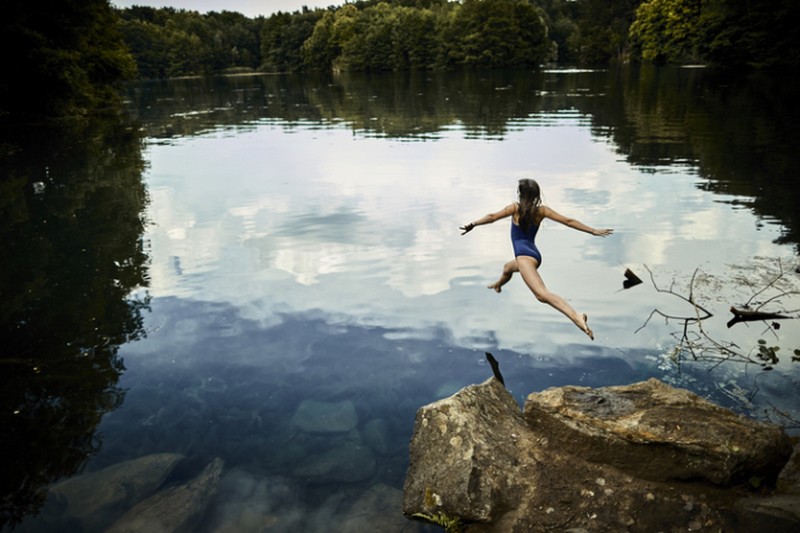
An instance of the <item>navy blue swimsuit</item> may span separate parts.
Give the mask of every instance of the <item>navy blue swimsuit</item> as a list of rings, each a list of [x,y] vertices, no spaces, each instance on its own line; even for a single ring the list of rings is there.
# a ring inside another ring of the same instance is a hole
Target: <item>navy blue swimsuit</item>
[[[542,256],[535,244],[535,239],[539,226],[533,223],[529,227],[527,233],[523,231],[521,227],[512,221],[511,226],[511,238],[515,256],[527,256],[535,258],[541,267],[542,261]]]

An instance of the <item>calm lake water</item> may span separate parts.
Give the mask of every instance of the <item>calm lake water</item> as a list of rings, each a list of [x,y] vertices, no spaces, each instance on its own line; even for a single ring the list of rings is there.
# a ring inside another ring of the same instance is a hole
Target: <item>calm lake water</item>
[[[800,325],[793,318],[728,325],[731,305],[798,316],[800,217],[799,83],[791,79],[721,75],[701,69],[627,69],[320,77],[259,76],[146,82],[131,87],[126,118],[4,134],[2,317],[10,351],[3,358],[3,448],[5,480],[4,518],[34,512],[48,486],[79,471],[85,474],[149,454],[174,452],[187,458],[165,483],[189,479],[216,457],[226,461],[218,492],[210,502],[201,531],[416,531],[399,513],[415,410],[492,375],[483,353],[494,353],[511,392],[522,402],[529,393],[560,385],[614,386],[656,377],[753,417],[785,425],[798,434]],[[615,235],[603,240],[546,221],[539,235],[544,281],[588,316],[597,338],[593,343],[557,312],[537,302],[517,276],[499,294],[486,289],[512,255],[507,219],[461,236],[458,226],[514,202],[518,178],[537,178],[548,206],[596,227],[613,227]],[[129,496],[115,500],[91,519],[55,491],[37,517],[25,519],[19,531],[102,531],[133,504]],[[623,290],[626,268],[644,282]]]

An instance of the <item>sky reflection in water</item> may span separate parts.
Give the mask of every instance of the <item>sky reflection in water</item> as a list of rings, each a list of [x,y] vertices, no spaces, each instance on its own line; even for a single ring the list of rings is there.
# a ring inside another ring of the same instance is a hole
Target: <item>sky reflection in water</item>
[[[295,128],[290,135],[275,125],[263,124],[234,136],[227,132],[149,146],[151,198],[152,294],[230,302],[247,318],[272,323],[277,312],[300,312],[315,309],[356,323],[413,329],[442,326],[467,345],[516,349],[532,345],[550,352],[559,345],[584,341],[572,325],[548,307],[538,304],[516,278],[500,296],[482,288],[496,278],[503,263],[512,257],[506,220],[461,237],[457,226],[514,201],[517,179],[535,176],[542,185],[547,205],[592,225],[616,228],[614,236],[602,240],[546,222],[538,240],[544,256],[541,272],[549,287],[589,314],[600,343],[617,348],[651,348],[663,341],[665,329],[655,324],[634,335],[654,305],[649,286],[619,293],[624,268],[630,267],[644,275],[641,265],[647,264],[666,286],[674,278],[687,279],[696,268],[720,276],[733,264],[745,264],[753,257],[786,257],[788,250],[772,243],[779,234],[778,226],[760,226],[749,211],[734,209],[695,186],[700,179],[688,168],[644,173],[620,161],[610,146],[593,138],[586,127],[568,123],[564,126],[527,128],[511,132],[502,140],[472,140],[453,130],[437,141],[413,142],[356,136],[344,126],[322,130]],[[482,343],[467,339],[494,339]]]

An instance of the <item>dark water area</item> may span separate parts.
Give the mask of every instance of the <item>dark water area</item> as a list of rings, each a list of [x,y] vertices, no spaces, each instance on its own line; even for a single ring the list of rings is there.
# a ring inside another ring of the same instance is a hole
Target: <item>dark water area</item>
[[[730,305],[760,305],[796,317],[800,311],[800,276],[798,80],[788,76],[734,75],[699,69],[622,69],[315,77],[252,76],[143,82],[130,87],[125,114],[73,124],[4,127],[0,139],[0,230],[5,251],[0,273],[2,483],[2,523],[16,531],[103,531],[156,489],[183,484],[218,457],[225,463],[216,493],[206,497],[199,531],[417,531],[399,512],[416,409],[492,375],[483,353],[496,356],[510,391],[522,403],[529,393],[560,385],[608,386],[656,377],[744,414],[784,425],[797,434],[800,331],[796,319],[727,326]],[[457,226],[514,201],[516,181],[524,176],[540,180],[547,205],[596,227],[614,227],[615,236],[599,240],[550,224],[541,230],[542,274],[549,287],[588,315],[598,337],[592,344],[558,313],[538,303],[517,278],[498,295],[486,289],[511,255],[506,224],[497,223],[461,237]],[[155,454],[179,454],[180,463],[143,494],[90,475]],[[698,328],[695,310],[675,295],[690,293],[712,315]],[[624,269],[637,271],[645,283],[623,291]],[[766,356],[759,346],[779,348]]]

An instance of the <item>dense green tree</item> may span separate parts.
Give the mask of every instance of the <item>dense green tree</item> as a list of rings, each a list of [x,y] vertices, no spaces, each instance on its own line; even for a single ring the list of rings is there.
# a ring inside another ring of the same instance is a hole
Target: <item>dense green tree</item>
[[[336,62],[337,68],[344,70],[377,71],[393,69],[393,44],[392,40],[396,18],[392,8],[385,2],[381,2],[373,6],[358,12],[354,23],[352,36],[342,43],[342,51]]]
[[[408,7],[402,7],[396,10],[396,23],[393,29],[392,41],[394,48],[394,65],[396,69],[426,69],[435,66],[439,46],[436,29],[436,15],[429,9],[416,9]]]
[[[198,51],[203,49],[203,42],[196,34],[192,34],[179,30],[168,31],[166,40],[167,52],[166,56],[168,63],[166,74],[167,77],[173,77],[183,75],[200,73],[204,72],[205,66],[202,61],[202,56],[198,54]]]
[[[636,52],[645,60],[660,63],[675,63],[697,60],[698,32],[698,18],[700,14],[700,3],[693,0],[650,0],[643,3],[637,8],[635,20],[629,29],[633,46],[637,48]]]
[[[535,66],[550,59],[553,51],[543,16],[540,10],[527,1],[521,0],[466,0],[451,12],[445,33],[445,61],[449,64],[485,67],[510,67]]]
[[[167,76],[167,70],[169,63],[168,55],[169,51],[167,35],[163,28],[144,19],[140,20],[123,20],[121,28],[125,41],[136,61],[139,76],[143,78],[163,78]]]
[[[737,0],[703,0],[698,24],[698,37],[700,52],[709,63],[717,65],[763,67],[783,66],[796,67],[800,66],[800,28],[796,21],[800,19],[800,3],[795,0],[775,0],[771,2],[744,2]]]
[[[333,12],[328,12],[317,22],[311,35],[303,47],[304,61],[309,68],[317,70],[329,70],[334,67],[334,63],[355,35],[359,10],[352,4],[347,4]]]
[[[0,32],[6,59],[5,74],[0,82],[0,114],[66,115],[85,114],[119,101],[118,90],[121,82],[135,76],[135,64],[120,35],[118,19],[107,0],[46,0],[42,2],[26,2],[22,0],[10,0],[4,4]]]
[[[125,37],[137,60],[141,76],[156,77],[220,73],[232,68],[262,69],[267,71],[330,70],[375,71],[466,66],[495,68],[536,66],[552,60],[570,64],[603,64],[640,58],[650,61],[679,63],[703,61],[721,65],[798,65],[798,29],[792,22],[798,14],[800,3],[789,0],[777,0],[773,4],[729,0],[589,0],[361,0],[334,8],[278,13],[266,19],[250,19],[232,12],[202,14],[192,11],[135,7],[123,11]]]
[[[261,32],[261,46],[262,68],[268,71],[296,71],[304,68],[303,45],[312,35],[316,24],[326,11],[320,10],[304,10],[303,12],[291,14],[282,12],[273,15],[264,21]]]
[[[366,2],[358,4],[348,4],[332,13],[328,13],[317,24],[311,37],[305,44],[307,65],[317,69],[324,69],[374,71],[414,68],[430,68],[436,60],[437,52],[436,23],[432,12],[426,8],[414,8],[387,2]]]
[[[318,69],[353,70],[367,70],[371,71],[428,68],[464,65],[495,68],[504,67],[537,66],[553,55],[553,46],[547,35],[547,29],[541,10],[526,0],[466,0],[462,3],[429,2],[430,7],[411,7],[398,2],[365,2],[346,5],[322,17],[317,23],[311,36],[304,44],[304,52],[307,66]]]
[[[556,44],[556,60],[561,63],[573,63],[577,61],[576,53],[570,45],[571,38],[578,32],[576,2],[572,0],[535,0],[535,4],[541,8],[544,14],[546,24],[549,30],[549,37]]]
[[[333,62],[340,52],[340,49],[335,42],[333,38],[334,30],[334,25],[337,15],[333,12],[326,12],[322,17],[315,25],[312,33],[302,46],[302,52],[304,64],[307,68],[314,70],[330,70],[332,66]]]
[[[623,61],[629,58],[628,36],[630,26],[635,16],[635,11],[642,0],[575,0],[575,10],[577,31],[568,37],[568,44],[578,62],[586,64],[605,64],[611,61]]]
[[[701,61],[716,65],[764,67],[784,65],[797,67],[800,62],[800,30],[795,22],[800,16],[800,3],[792,0],[778,0],[769,3],[759,2],[741,2],[734,0],[704,0],[700,2],[685,0],[650,0],[640,5],[629,33],[640,58],[646,61],[680,63],[691,61]]]
[[[263,19],[249,19],[242,14],[228,11],[218,13],[214,12],[208,13],[205,17],[214,34],[212,38],[215,63],[213,67],[213,71],[221,71],[227,68],[243,67],[248,68],[257,68],[260,63],[260,35]]]
[[[123,20],[122,29],[125,40],[137,62],[141,78],[151,78],[220,73],[233,68],[257,69],[261,63],[260,36],[263,19],[250,19],[238,13],[224,11],[220,13],[214,12],[203,15],[195,11],[177,10],[170,8],[159,9],[135,7],[120,12]]]

